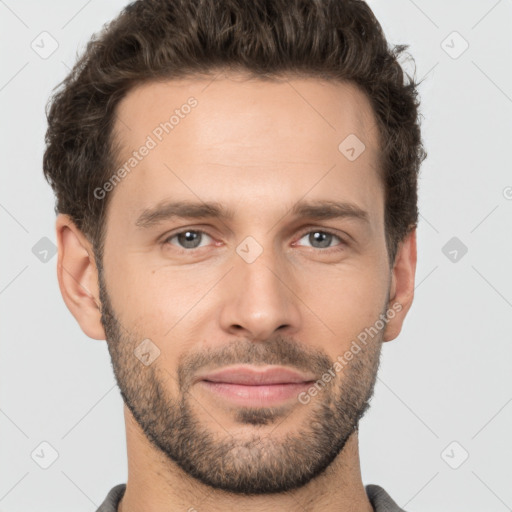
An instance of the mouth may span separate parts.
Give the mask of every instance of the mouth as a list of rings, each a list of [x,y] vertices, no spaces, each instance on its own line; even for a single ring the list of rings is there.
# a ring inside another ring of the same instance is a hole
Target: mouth
[[[243,365],[245,366],[228,367],[199,377],[196,382],[203,389],[219,398],[226,400],[241,406],[266,407],[274,405],[297,398],[298,394],[308,388],[314,381],[314,375],[304,374],[290,368],[271,366],[262,368],[262,367]]]

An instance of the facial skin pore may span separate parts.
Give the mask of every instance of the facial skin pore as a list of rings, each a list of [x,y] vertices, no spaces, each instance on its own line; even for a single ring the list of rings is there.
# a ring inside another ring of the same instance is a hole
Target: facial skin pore
[[[390,268],[386,248],[384,225],[384,189],[379,173],[378,130],[369,100],[355,85],[294,77],[274,83],[231,73],[212,77],[149,82],[130,91],[118,106],[115,136],[123,144],[119,160],[124,162],[151,137],[157,143],[109,193],[103,262],[95,262],[92,245],[66,215],[59,215],[56,226],[59,249],[58,277],[64,300],[86,334],[94,339],[107,339],[114,372],[124,400],[128,457],[128,482],[119,512],[209,511],[372,511],[361,480],[357,424],[368,408],[376,379],[382,343],[397,338],[413,299],[416,252],[415,230],[400,244],[394,265]],[[200,379],[208,372],[239,364],[287,367],[318,381],[351,348],[353,340],[393,309],[385,324],[322,389],[305,404],[295,396],[274,405],[243,406],[216,393]],[[216,216],[212,208],[188,217],[169,215],[178,202],[214,206],[226,215]],[[154,130],[192,97],[198,102],[168,133]],[[337,147],[352,133],[366,145],[360,156],[351,162]],[[144,339],[151,349],[152,363],[145,365],[135,354]],[[341,202],[340,216],[317,215]]]

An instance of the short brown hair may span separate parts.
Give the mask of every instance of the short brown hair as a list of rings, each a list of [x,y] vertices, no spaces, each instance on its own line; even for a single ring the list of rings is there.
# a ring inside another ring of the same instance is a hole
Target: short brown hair
[[[386,242],[390,265],[394,262],[398,245],[418,224],[417,179],[421,162],[427,155],[422,146],[419,122],[417,84],[402,68],[397,60],[407,45],[389,46],[379,23],[366,2],[359,0],[138,0],[125,7],[118,17],[93,36],[70,73],[58,86],[47,106],[48,126],[43,164],[44,174],[56,194],[56,212],[67,213],[92,243],[100,266],[103,252],[105,214],[109,198],[98,200],[92,192],[107,181],[116,167],[116,153],[113,134],[117,105],[132,87],[148,81],[207,75],[221,69],[243,71],[253,76],[268,79],[289,74],[332,80],[351,81],[367,94],[377,119],[382,157],[380,172],[385,189],[385,220]]]

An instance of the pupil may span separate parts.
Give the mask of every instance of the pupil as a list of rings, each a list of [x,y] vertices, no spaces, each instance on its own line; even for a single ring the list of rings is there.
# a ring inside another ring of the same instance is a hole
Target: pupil
[[[332,235],[328,233],[320,232],[315,232],[310,234],[310,241],[314,246],[313,242],[319,242],[321,247],[323,248],[325,247],[329,247]]]
[[[198,232],[192,231],[187,231],[183,233],[179,234],[180,242],[184,247],[189,248],[194,248],[198,246],[200,244],[196,243],[200,240]]]

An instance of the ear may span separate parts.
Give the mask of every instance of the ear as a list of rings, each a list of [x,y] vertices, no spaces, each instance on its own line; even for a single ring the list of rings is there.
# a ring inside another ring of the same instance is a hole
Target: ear
[[[84,333],[91,338],[105,341],[105,335],[101,320],[98,273],[91,244],[85,236],[76,226],[68,215],[58,214],[56,224],[56,236],[58,248],[58,255],[57,272],[60,291],[68,308],[79,324]]]
[[[396,338],[400,332],[407,313],[412,305],[414,294],[416,264],[417,260],[416,230],[415,228],[399,245],[392,272],[388,310],[394,312],[393,318],[388,312],[388,320],[383,337],[383,341],[390,341]]]

